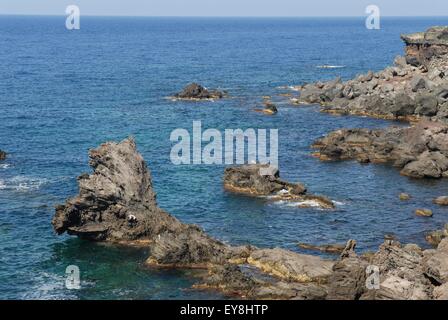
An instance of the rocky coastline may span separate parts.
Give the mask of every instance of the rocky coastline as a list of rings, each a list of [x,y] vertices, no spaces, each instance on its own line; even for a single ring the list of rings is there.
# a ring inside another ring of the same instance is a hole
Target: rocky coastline
[[[355,252],[356,241],[348,241],[339,259],[334,261],[277,248],[271,249],[257,248],[249,245],[236,247],[222,243],[203,232],[198,226],[185,224],[158,207],[149,170],[144,160],[137,150],[134,140],[130,138],[119,143],[108,142],[89,152],[90,165],[94,171],[90,174],[82,174],[79,178],[79,194],[62,205],[58,205],[52,223],[57,234],[67,233],[89,240],[143,246],[149,248],[148,267],[197,268],[206,271],[195,289],[215,289],[232,296],[254,299],[439,299],[448,297],[448,239],[442,239],[437,249],[424,251],[415,245],[403,246],[394,241],[387,240],[375,254],[358,256]],[[381,288],[371,291],[366,286],[368,275],[366,269],[370,262],[380,267]],[[283,182],[276,177],[271,183],[261,184],[262,193],[269,193],[279,187],[292,187],[300,193],[306,192],[304,187]],[[232,176],[241,172],[239,168],[233,168],[227,174]]]
[[[370,71],[351,80],[343,81],[339,78],[328,82],[320,82],[294,87],[300,92],[300,96],[291,101],[297,104],[320,104],[323,112],[345,115],[349,114],[374,117],[393,120],[417,121],[423,118],[448,123],[448,51],[448,27],[433,27],[424,32],[400,36],[406,44],[405,57],[400,56],[395,59],[393,66],[378,72]]]

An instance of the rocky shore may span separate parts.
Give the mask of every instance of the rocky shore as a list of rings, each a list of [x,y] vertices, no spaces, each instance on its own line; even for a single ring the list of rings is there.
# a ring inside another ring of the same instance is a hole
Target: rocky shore
[[[424,32],[401,36],[406,46],[405,58],[400,56],[395,59],[393,66],[378,72],[369,72],[351,80],[343,81],[339,78],[328,82],[319,82],[296,87],[295,89],[300,91],[300,97],[292,99],[295,104],[320,104],[324,112],[339,114],[348,114],[368,116],[389,119],[398,119],[413,121],[424,118],[435,120],[448,123],[448,27],[433,27]]]
[[[174,95],[172,99],[179,100],[189,100],[193,101],[208,100],[215,100],[224,98],[227,94],[226,92],[217,90],[210,90],[196,83],[191,83],[185,87],[182,91]]]
[[[300,254],[282,249],[262,249],[251,246],[234,247],[223,243],[207,235],[198,226],[185,224],[158,207],[149,171],[144,160],[137,150],[133,139],[127,139],[119,143],[110,142],[90,151],[89,156],[93,173],[79,176],[79,194],[62,205],[57,206],[52,223],[57,234],[66,232],[89,240],[145,246],[149,248],[148,267],[200,268],[206,271],[195,288],[220,290],[228,295],[256,299],[448,299],[448,239],[442,239],[436,250],[423,250],[415,245],[402,246],[394,241],[386,241],[375,254],[357,256],[354,250],[357,242],[350,240],[337,261],[325,260],[320,257]],[[289,188],[300,195],[306,191],[302,186],[283,182],[274,174],[267,182],[259,181],[260,177],[252,172],[256,167],[230,168],[225,180],[263,194],[269,194],[281,188]],[[378,266],[381,285],[379,289],[369,289],[367,285],[369,263]],[[247,179],[242,177],[255,177],[255,182],[247,184]]]
[[[438,122],[422,120],[414,126],[406,128],[393,127],[375,130],[365,129],[343,129],[332,132],[323,138],[316,141],[313,146],[318,151],[313,154],[323,160],[348,160],[353,159],[363,163],[390,163],[401,170],[401,174],[415,178],[437,178],[448,177],[448,125]]]
[[[272,201],[290,201],[297,202],[298,206],[305,207],[316,206],[327,209],[334,209],[334,203],[329,199],[323,196],[319,196],[307,194],[307,189],[302,183],[290,183],[280,179],[279,169],[271,168],[267,165],[253,164],[255,165],[245,165],[226,168],[224,174],[224,188],[228,191],[242,194],[250,196],[264,197]]]

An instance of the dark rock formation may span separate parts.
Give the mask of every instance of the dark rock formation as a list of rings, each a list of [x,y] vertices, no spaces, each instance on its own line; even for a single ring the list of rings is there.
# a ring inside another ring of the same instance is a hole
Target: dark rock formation
[[[287,182],[280,179],[279,174],[279,170],[266,165],[254,164],[250,165],[233,166],[225,169],[224,178],[224,185],[225,189],[231,192],[239,193],[254,196],[268,197],[271,201],[276,201],[281,200],[302,202],[301,206],[308,206],[316,204],[324,208],[334,208],[334,203],[330,200],[321,196],[308,195],[305,187],[301,183],[296,184]]]
[[[83,174],[78,178],[79,186],[79,195],[70,199],[63,205],[58,205],[52,223],[57,234],[67,233],[91,240],[141,244],[151,246],[151,259],[152,263],[188,265],[205,263],[215,259],[219,260],[224,255],[228,253],[227,246],[209,237],[194,225],[185,225],[158,207],[156,201],[156,196],[152,188],[150,173],[141,155],[137,152],[135,142],[131,139],[126,139],[120,143],[108,142],[89,152],[90,160],[90,165],[93,169],[93,174]]]
[[[342,160],[355,159],[363,163],[383,163],[388,162],[401,169],[401,174],[416,178],[439,178],[448,176],[448,126],[437,122],[421,121],[417,125],[407,128],[392,127],[385,129],[372,130],[366,129],[347,129],[334,131],[323,138],[316,141],[313,147],[319,150],[314,154],[322,160]]]
[[[350,114],[368,116],[389,119],[399,119],[413,121],[422,118],[436,119],[448,123],[448,78],[444,75],[448,75],[448,44],[447,39],[448,27],[436,27],[428,30],[428,32],[401,36],[406,44],[406,57],[396,57],[395,66],[389,67],[382,71],[374,73],[371,71],[354,79],[344,82],[339,78],[325,83],[319,82],[312,84],[308,84],[295,88],[301,91],[299,98],[292,101],[299,104],[320,104],[324,112],[343,114]]]
[[[0,161],[1,161],[5,160],[7,155],[6,152],[5,152],[1,150],[0,151]]]
[[[210,90],[196,83],[192,83],[187,86],[179,93],[174,96],[174,98],[184,100],[213,100],[220,99],[226,96],[227,93],[216,90]]]
[[[441,240],[437,250],[422,250],[415,245],[402,246],[394,241],[386,241],[374,255],[358,257],[354,251],[355,242],[349,240],[338,261],[330,261],[314,256],[300,254],[282,249],[260,249],[250,246],[235,247],[224,244],[208,236],[197,226],[184,224],[158,207],[149,172],[132,139],[127,139],[120,143],[106,143],[90,152],[90,162],[94,173],[82,175],[79,179],[79,195],[56,208],[53,225],[58,234],[64,232],[95,241],[105,241],[147,246],[150,252],[147,264],[153,267],[201,268],[208,271],[196,288],[214,288],[230,295],[254,299],[426,299],[447,297],[448,263],[448,239]],[[381,285],[379,290],[369,290],[366,286],[366,268],[370,263],[379,266]],[[276,184],[297,189],[299,194],[305,189],[278,182],[261,182],[257,180],[255,190],[266,193],[276,190]]]
[[[268,100],[264,102],[264,108],[255,108],[254,111],[262,113],[268,115],[273,115],[279,112],[275,104]]]
[[[425,32],[403,35],[401,37],[406,45],[406,62],[415,66],[423,65],[427,67],[434,58],[445,57],[448,53],[448,27],[432,27]]]

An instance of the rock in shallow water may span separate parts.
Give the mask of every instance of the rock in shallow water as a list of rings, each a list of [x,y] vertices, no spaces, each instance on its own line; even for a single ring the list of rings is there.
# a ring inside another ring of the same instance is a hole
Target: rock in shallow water
[[[126,139],[120,143],[108,142],[89,152],[90,166],[94,169],[92,174],[83,174],[78,178],[79,186],[79,195],[56,207],[56,213],[52,221],[53,226],[58,235],[65,232],[90,240],[149,245],[154,253],[151,261],[155,263],[188,265],[189,264],[200,264],[215,259],[219,259],[227,253],[227,246],[207,236],[202,230],[195,226],[182,223],[158,207],[149,171],[144,160],[137,150],[133,139]]]
[[[442,123],[427,121],[421,121],[414,126],[407,128],[392,127],[384,129],[371,130],[367,129],[343,129],[332,132],[323,138],[316,141],[313,147],[319,150],[314,154],[322,160],[346,160],[353,159],[364,162],[383,163],[388,162],[401,169],[401,174],[415,178],[440,178],[448,176],[448,126]]]
[[[225,169],[224,176],[224,186],[227,191],[253,196],[267,197],[270,201],[280,201],[280,200],[297,202],[299,207],[303,207],[318,206],[324,208],[334,208],[334,203],[326,197],[307,194],[307,189],[301,183],[292,183],[281,180],[279,170],[267,165],[254,164],[250,165],[233,166]]]
[[[1,150],[0,151],[0,161],[1,161],[5,160],[7,155],[6,152],[5,152]]]
[[[227,93],[216,90],[210,90],[196,83],[192,83],[187,86],[179,93],[174,96],[176,99],[187,100],[211,100],[220,99],[224,97]]]

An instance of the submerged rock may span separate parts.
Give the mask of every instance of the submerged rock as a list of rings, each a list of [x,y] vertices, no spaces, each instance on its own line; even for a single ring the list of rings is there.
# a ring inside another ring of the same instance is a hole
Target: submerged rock
[[[7,155],[6,152],[5,152],[1,150],[0,151],[0,161],[1,161],[5,160]]]
[[[427,209],[417,209],[415,212],[417,216],[426,217],[431,217],[433,216],[433,212],[431,210]]]
[[[187,100],[214,100],[224,98],[227,93],[216,90],[210,90],[196,83],[192,83],[187,86],[179,93],[174,96],[176,99]]]
[[[255,164],[236,166],[226,168],[224,174],[224,188],[228,191],[253,196],[266,197],[272,201],[295,201],[299,203],[298,206],[304,207],[316,205],[325,208],[334,208],[334,203],[330,200],[322,196],[308,195],[306,187],[299,183],[291,183],[281,180],[278,169],[267,165]]]
[[[405,201],[410,200],[411,198],[411,196],[409,194],[405,193],[400,193],[399,198],[400,200]]]
[[[448,196],[440,196],[442,197],[438,197],[432,201],[436,204],[443,206],[448,206]]]
[[[332,132],[323,138],[316,141],[313,147],[319,150],[313,154],[323,160],[345,160],[354,159],[364,163],[368,162],[377,163],[390,163],[401,170],[401,174],[415,178],[440,178],[448,176],[448,125],[436,122],[421,121],[417,124],[409,128],[389,127],[391,128],[373,130],[367,129],[343,129]]]

